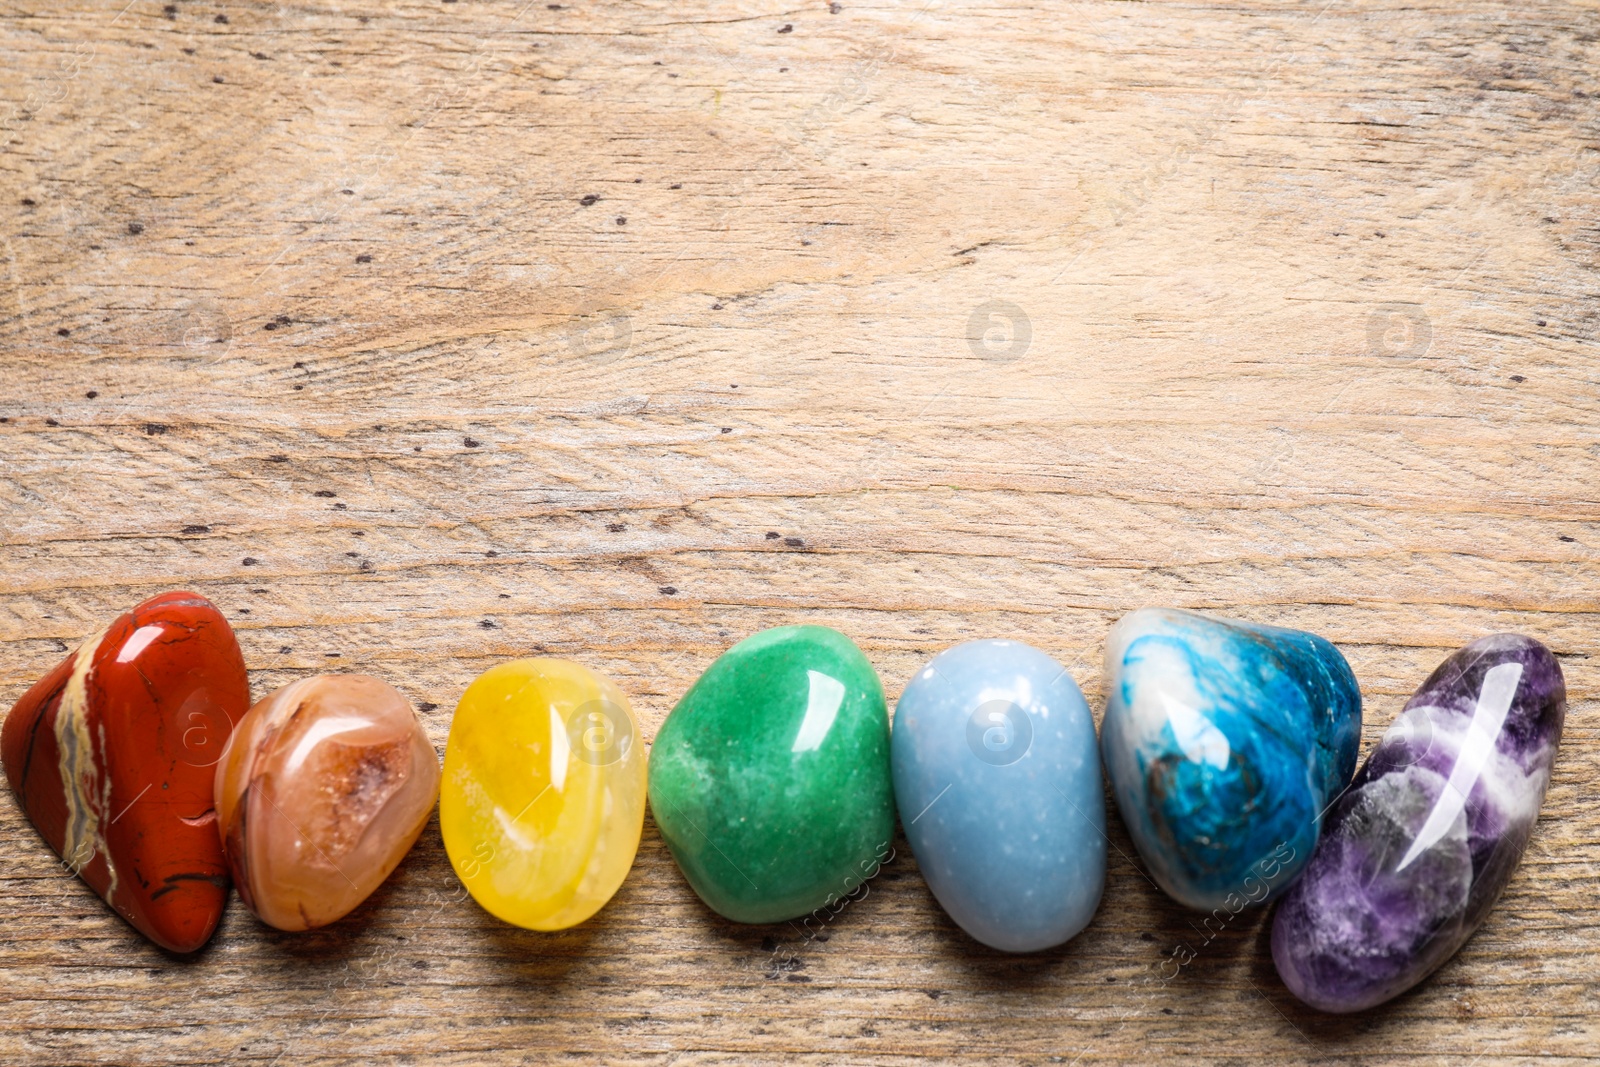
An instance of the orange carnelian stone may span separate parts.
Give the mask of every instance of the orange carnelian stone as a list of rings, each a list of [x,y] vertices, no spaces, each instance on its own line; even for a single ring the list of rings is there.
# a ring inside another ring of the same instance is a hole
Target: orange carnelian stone
[[[410,850],[428,820],[439,793],[440,773],[437,755],[405,696],[373,676],[317,675],[280,688],[255,704],[238,726],[216,771],[216,799],[228,862],[243,901],[265,922],[282,930],[299,931],[332,923],[356,907],[386,879]]]

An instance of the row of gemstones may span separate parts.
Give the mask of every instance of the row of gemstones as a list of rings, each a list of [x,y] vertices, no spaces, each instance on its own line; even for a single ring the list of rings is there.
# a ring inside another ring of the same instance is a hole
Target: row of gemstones
[[[1561,735],[1566,696],[1559,663],[1540,642],[1513,634],[1481,638],[1448,657],[1417,691],[1358,772],[1360,691],[1341,653],[1317,635],[1162,609],[1137,610],[1115,626],[1106,643],[1107,704],[1097,751],[1093,717],[1067,668],[1019,641],[969,641],[939,654],[906,685],[890,725],[881,683],[865,656],[844,634],[810,625],[759,632],[720,656],[671,711],[647,759],[628,699],[609,679],[567,659],[525,659],[488,669],[466,689],[451,725],[443,771],[408,701],[384,681],[361,675],[317,675],[282,687],[250,706],[245,667],[231,628],[210,601],[186,592],[147,600],[93,636],[21,697],[0,733],[6,774],[31,820],[67,865],[140,931],[173,952],[197,950],[219,923],[230,879],[262,921],[291,932],[329,924],[359,905],[404,859],[439,801],[443,842],[458,877],[485,910],[516,926],[553,931],[587,920],[615,894],[633,863],[647,803],[686,880],[710,908],[735,922],[770,923],[823,913],[859,891],[890,853],[897,815],[935,898],[972,938],[1019,953],[1060,945],[1086,927],[1100,902],[1107,863],[1101,766],[1149,876],[1177,901],[1223,924],[1247,907],[1278,898],[1271,952],[1284,983],[1305,1002],[1328,1011],[1358,1011],[1402,993],[1447,960],[1481,923],[1516,867],[1537,818]]]

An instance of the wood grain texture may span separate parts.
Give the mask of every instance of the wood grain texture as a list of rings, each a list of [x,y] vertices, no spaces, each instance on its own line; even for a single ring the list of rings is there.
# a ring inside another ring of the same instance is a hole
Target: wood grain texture
[[[455,699],[493,661],[539,651],[573,657],[618,679],[652,736],[675,699],[724,647],[764,626],[803,621],[836,625],[863,644],[893,697],[925,658],[962,638],[1015,635],[1067,662],[1098,712],[1101,641],[1116,616],[1146,603],[1189,606],[1316,630],[1341,645],[1363,683],[1368,744],[1451,648],[1498,629],[1536,634],[1560,654],[1573,701],[1554,783],[1524,864],[1484,929],[1430,982],[1382,1009],[1340,1020],[1303,1009],[1275,979],[1259,914],[1209,941],[1144,879],[1116,819],[1106,899],[1091,929],[1062,949],[1016,959],[981,949],[943,917],[906,850],[818,938],[721,922],[691,895],[649,822],[635,870],[615,901],[580,929],[546,936],[500,926],[462,896],[432,826],[393,880],[345,922],[308,936],[270,932],[234,902],[209,949],[179,961],[142,942],[52,858],[7,795],[0,802],[0,1060],[8,1064],[398,1063],[905,1064],[924,1057],[959,1063],[1567,1063],[1600,1056],[1594,966],[1600,947],[1596,622],[1600,619],[1600,112],[1600,10],[1591,2],[988,3],[710,0],[20,3],[0,9],[0,703],[7,705],[104,619],[158,590],[187,586],[216,600],[237,627],[256,693],[328,668],[379,673],[417,702],[441,750]]]

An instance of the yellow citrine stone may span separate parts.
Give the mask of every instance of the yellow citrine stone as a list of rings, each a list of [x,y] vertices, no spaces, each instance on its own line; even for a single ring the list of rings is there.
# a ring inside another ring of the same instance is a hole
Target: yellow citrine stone
[[[506,922],[537,930],[561,930],[588,919],[614,895],[629,871],[639,844],[646,798],[646,760],[638,726],[625,695],[607,678],[573,661],[532,657],[485,670],[466,690],[454,715],[445,754],[439,819],[446,851],[459,878],[481,907]]]

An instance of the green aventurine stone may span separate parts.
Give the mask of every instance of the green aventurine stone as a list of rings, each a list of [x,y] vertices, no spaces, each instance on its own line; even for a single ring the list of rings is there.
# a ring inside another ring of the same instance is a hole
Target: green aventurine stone
[[[649,758],[649,800],[657,825],[689,883],[709,907],[732,920],[749,923],[777,922],[805,915],[859,887],[890,852],[894,823],[887,710],[881,684],[869,661],[847,637],[829,628],[809,625],[769,629],[739,643],[715,661],[673,709],[657,735]]]

